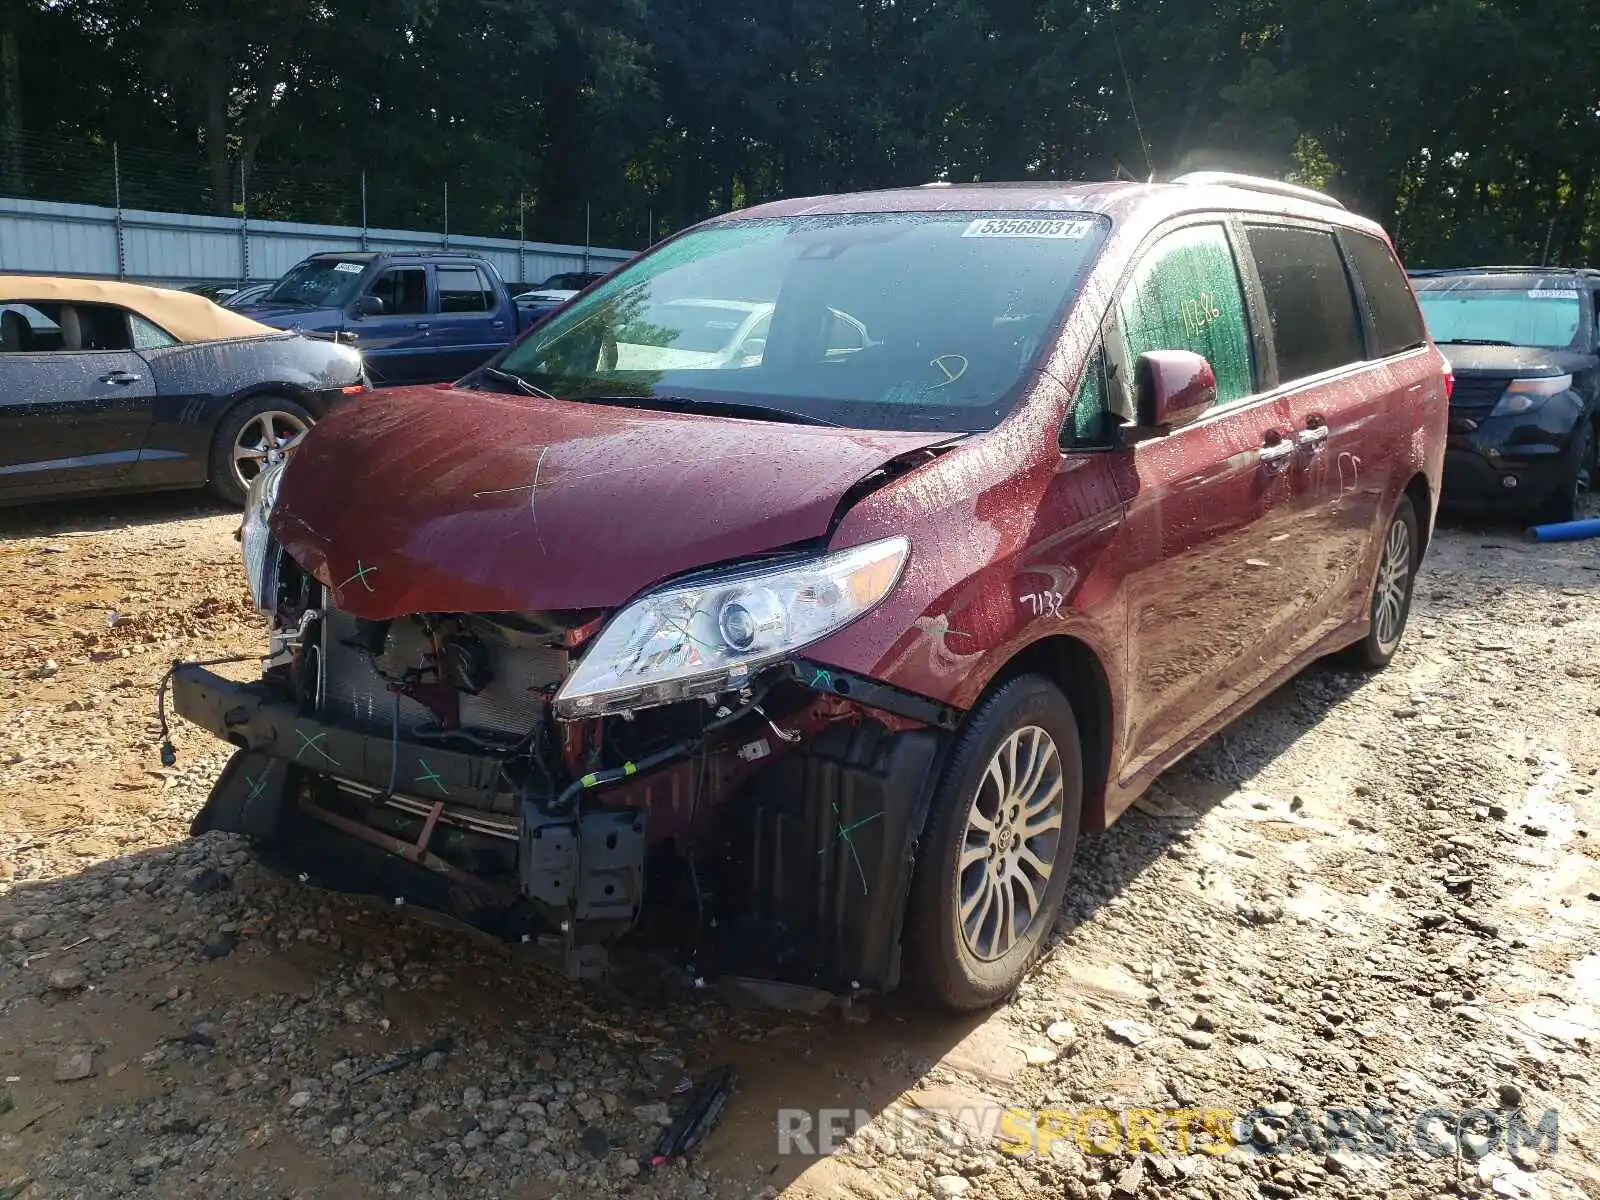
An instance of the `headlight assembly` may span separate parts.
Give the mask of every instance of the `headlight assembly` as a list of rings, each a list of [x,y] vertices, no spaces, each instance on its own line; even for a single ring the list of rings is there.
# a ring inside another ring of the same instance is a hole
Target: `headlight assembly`
[[[711,695],[743,686],[752,670],[780,659],[843,628],[881,602],[897,583],[911,551],[908,539],[895,537],[784,566],[720,573],[662,588],[629,604],[608,622],[555,697],[556,714],[570,719],[668,703],[695,696]]]
[[[285,457],[265,464],[248,488],[240,532],[240,538],[245,568],[252,599],[257,609],[270,614],[276,606],[279,550],[268,526],[268,520],[276,502],[283,472],[287,464]]]
[[[1502,397],[1491,413],[1491,417],[1523,414],[1541,406],[1551,397],[1563,393],[1572,387],[1573,377],[1570,373],[1560,376],[1518,379],[1511,381]]]

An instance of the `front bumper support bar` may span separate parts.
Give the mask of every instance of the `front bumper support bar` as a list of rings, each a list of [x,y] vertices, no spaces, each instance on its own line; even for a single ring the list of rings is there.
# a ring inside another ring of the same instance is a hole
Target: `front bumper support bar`
[[[297,706],[259,683],[236,683],[190,663],[174,668],[171,693],[177,714],[241,748],[320,774],[335,776],[385,790],[398,790],[423,797],[495,810],[494,797],[504,795],[501,759],[452,750],[440,746],[341,728],[301,714]]]

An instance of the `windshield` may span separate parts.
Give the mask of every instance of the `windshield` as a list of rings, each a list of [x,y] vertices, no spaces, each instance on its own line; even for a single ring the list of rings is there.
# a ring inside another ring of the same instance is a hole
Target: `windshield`
[[[916,212],[752,219],[729,222],[687,234],[618,272],[511,349],[498,365],[561,397],[735,403],[860,428],[986,430],[1006,415],[1104,240],[1110,224],[1102,217],[1067,213]]]
[[[1584,294],[1572,278],[1503,274],[1425,276],[1412,279],[1431,336],[1437,343],[1486,342],[1538,348],[1588,350],[1590,341]]]
[[[564,290],[577,291],[586,286],[590,277],[580,274],[557,274],[547,279],[534,290]]]
[[[289,271],[260,298],[260,303],[287,303],[313,307],[344,307],[354,296],[367,265],[363,262],[319,259],[302,262]]]

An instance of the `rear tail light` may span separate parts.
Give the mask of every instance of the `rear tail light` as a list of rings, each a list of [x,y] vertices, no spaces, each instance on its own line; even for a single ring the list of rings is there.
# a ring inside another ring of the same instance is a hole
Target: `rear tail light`
[[[1452,398],[1455,384],[1455,377],[1453,373],[1453,366],[1446,358],[1443,362],[1443,378],[1445,394],[1447,401]]]
[[[342,395],[350,395],[359,394],[367,390],[365,383],[359,383],[354,385],[346,386],[340,389]]]

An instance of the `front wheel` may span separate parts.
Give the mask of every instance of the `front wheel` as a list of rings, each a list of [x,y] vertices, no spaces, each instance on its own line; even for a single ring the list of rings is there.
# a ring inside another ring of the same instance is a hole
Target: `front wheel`
[[[1380,544],[1378,571],[1370,602],[1370,626],[1366,638],[1355,647],[1358,661],[1368,669],[1380,670],[1388,666],[1398,649],[1404,633],[1412,600],[1416,573],[1421,557],[1421,544],[1416,513],[1410,497],[1402,496]]]
[[[1073,861],[1079,827],[1083,774],[1079,732],[1074,712],[1062,692],[1041,675],[1023,675],[1002,685],[971,713],[953,749],[933,801],[930,825],[919,855],[908,917],[908,970],[920,979],[926,997],[953,1011],[970,1011],[998,1003],[1014,990],[1052,929]]]
[[[1581,519],[1584,515],[1589,495],[1593,488],[1596,465],[1596,442],[1594,425],[1585,418],[1574,432],[1568,463],[1562,482],[1553,496],[1543,505],[1536,518],[1541,523],[1562,523]]]
[[[281,396],[262,396],[242,401],[223,417],[214,435],[209,464],[209,481],[211,489],[218,499],[234,507],[242,507],[251,482],[291,442],[312,427],[313,418],[306,408]]]

